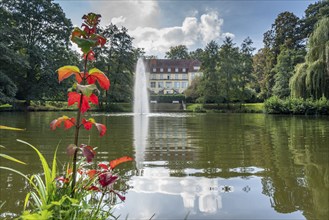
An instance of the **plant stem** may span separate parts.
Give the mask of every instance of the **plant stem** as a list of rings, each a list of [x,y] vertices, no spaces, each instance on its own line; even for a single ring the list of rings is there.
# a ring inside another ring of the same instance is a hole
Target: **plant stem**
[[[77,164],[76,166],[77,160],[77,154],[79,149],[78,146],[79,133],[81,117],[81,108],[83,100],[83,95],[81,92],[80,95],[81,93],[80,100],[78,107],[77,118],[76,122],[75,131],[74,145],[77,146],[77,147],[74,153],[73,162],[72,182],[71,191],[71,196],[73,199],[74,195],[74,189],[76,184],[76,180]],[[88,57],[89,53],[87,53],[87,54],[84,61],[84,74],[82,84],[85,85],[86,78]]]

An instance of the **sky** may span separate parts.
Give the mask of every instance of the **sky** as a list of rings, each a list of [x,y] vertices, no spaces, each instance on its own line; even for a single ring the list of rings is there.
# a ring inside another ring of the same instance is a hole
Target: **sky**
[[[133,44],[136,47],[144,48],[146,55],[155,55],[159,58],[164,58],[166,52],[171,46],[186,45],[190,52],[198,48],[204,48],[212,39],[221,44],[226,36],[232,37],[237,46],[240,46],[245,38],[250,37],[254,43],[253,45],[257,50],[263,47],[263,33],[270,29],[275,19],[279,13],[286,11],[292,12],[301,19],[304,15],[304,12],[308,5],[317,1],[313,0],[206,0],[202,1],[198,0],[55,0],[63,9],[67,18],[71,19],[74,26],[80,26],[82,22],[82,15],[92,12],[102,15],[101,25],[105,26],[111,23],[115,24],[119,27],[123,26],[128,29],[128,34],[134,38]]]

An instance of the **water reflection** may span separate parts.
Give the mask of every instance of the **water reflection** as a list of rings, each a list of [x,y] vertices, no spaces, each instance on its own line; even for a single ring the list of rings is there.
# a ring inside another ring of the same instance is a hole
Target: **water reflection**
[[[125,155],[135,155],[137,165],[130,163],[122,164],[118,169],[122,174],[122,180],[125,184],[127,201],[115,209],[115,215],[130,219],[149,219],[154,215],[153,219],[183,219],[187,216],[192,219],[329,219],[329,147],[329,118],[273,116],[258,114],[161,114],[135,117],[131,114],[99,115],[94,116],[97,120],[109,127],[108,135],[100,139],[97,132],[91,133],[91,145],[100,147],[101,159],[107,161]],[[31,113],[27,114],[0,114],[0,122],[28,128],[24,133],[1,131],[0,136],[1,144],[8,148],[0,150],[29,163],[29,167],[11,163],[15,168],[25,173],[34,172],[40,169],[38,158],[23,145],[17,144],[15,139],[19,138],[39,146],[49,160],[52,158],[54,147],[61,138],[65,143],[72,139],[73,134],[68,131],[49,132],[48,125],[52,118],[58,117],[64,113]],[[2,212],[21,212],[26,189],[20,178],[16,175],[1,171],[0,201],[7,200]],[[60,148],[59,158],[66,160],[65,148]],[[6,165],[0,157],[0,165]]]
[[[134,140],[134,144],[133,144],[135,151],[135,158],[136,166],[137,170],[141,171],[143,167],[144,157],[145,153],[145,149],[147,149],[148,145],[147,143],[149,127],[149,118],[147,114],[136,114],[132,117],[134,118],[133,125],[134,130],[133,128],[134,133],[133,134]]]

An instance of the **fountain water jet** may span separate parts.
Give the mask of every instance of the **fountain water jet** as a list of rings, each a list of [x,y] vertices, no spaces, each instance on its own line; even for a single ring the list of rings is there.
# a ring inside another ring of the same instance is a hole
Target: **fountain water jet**
[[[145,68],[143,58],[139,58],[136,67],[135,79],[134,94],[134,114],[148,114],[149,112],[149,103],[147,91],[147,81],[145,72]]]
[[[146,78],[144,62],[142,58],[139,58],[136,67],[135,79],[134,94],[134,135],[135,157],[136,165],[138,170],[141,171],[143,168],[145,150],[147,147],[148,132],[149,122],[149,103],[147,89],[147,80]]]

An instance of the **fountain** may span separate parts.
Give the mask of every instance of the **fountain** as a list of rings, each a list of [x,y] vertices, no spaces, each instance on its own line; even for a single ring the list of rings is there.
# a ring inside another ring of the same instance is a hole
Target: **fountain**
[[[149,103],[147,91],[147,83],[143,58],[139,58],[137,63],[135,77],[134,97],[134,114],[148,114],[149,112]]]
[[[134,144],[136,152],[135,159],[138,170],[142,170],[143,166],[144,158],[144,153],[146,148],[148,135],[149,117],[148,119],[149,113],[149,103],[147,91],[147,81],[145,71],[144,63],[142,58],[139,58],[136,67],[135,79],[134,98]]]

